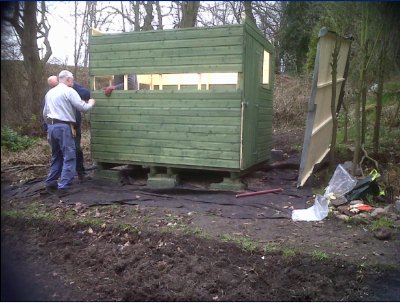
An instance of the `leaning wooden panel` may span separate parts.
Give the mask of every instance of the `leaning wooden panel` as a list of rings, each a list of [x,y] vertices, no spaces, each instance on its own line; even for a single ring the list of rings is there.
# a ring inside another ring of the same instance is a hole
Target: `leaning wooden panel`
[[[272,104],[274,73],[274,49],[252,22],[247,20],[243,24],[226,26],[96,35],[90,37],[90,70],[92,95],[98,101],[91,114],[92,153],[95,161],[105,163],[146,165],[152,167],[183,168],[227,171],[233,173],[245,172],[269,160],[272,129]],[[102,88],[111,84],[116,75],[126,75],[136,73],[139,85],[137,90],[129,90],[126,83],[123,90],[114,90],[109,98],[104,95]]]
[[[332,94],[332,70],[331,66],[332,58],[332,54],[335,47],[335,43],[339,43],[340,47],[337,66],[336,95],[335,103],[337,104],[339,96],[345,82],[344,75],[346,65],[350,50],[351,40],[340,37],[338,35],[323,28],[320,32],[315,63],[313,80],[311,94],[309,102],[307,122],[299,172],[298,182],[297,186],[303,186],[306,181],[313,171],[314,165],[321,162],[330,150],[333,123],[332,122],[331,104]]]

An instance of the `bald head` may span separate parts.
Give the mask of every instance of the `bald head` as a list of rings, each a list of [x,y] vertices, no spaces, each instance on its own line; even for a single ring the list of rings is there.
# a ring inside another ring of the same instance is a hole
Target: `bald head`
[[[57,76],[53,75],[49,77],[47,81],[50,88],[52,88],[56,86],[57,84],[58,86],[58,80]]]

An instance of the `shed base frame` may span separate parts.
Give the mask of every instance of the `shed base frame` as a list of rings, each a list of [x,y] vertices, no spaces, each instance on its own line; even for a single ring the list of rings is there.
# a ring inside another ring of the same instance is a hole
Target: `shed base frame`
[[[147,187],[162,189],[163,188],[172,188],[176,186],[180,183],[179,169],[163,166],[147,166],[136,165],[149,170],[147,177]],[[128,165],[127,169],[116,169],[122,165],[120,164],[109,163],[103,162],[98,162],[94,177],[97,179],[103,179],[112,180],[118,182],[128,172],[135,169],[135,165]],[[209,189],[214,190],[243,191],[248,186],[242,182],[242,173],[238,172],[228,172],[230,176],[223,177],[223,182],[210,183]]]
[[[219,190],[241,191],[242,191],[247,187],[245,183],[243,183],[240,177],[239,173],[231,172],[229,177],[224,177],[222,182],[216,183],[211,183],[210,185],[210,189]]]
[[[94,178],[97,179],[105,179],[115,181],[119,181],[120,177],[120,171],[110,169],[115,165],[113,165],[106,163],[99,163],[97,164],[97,168],[94,172]]]
[[[154,176],[149,176],[147,180],[147,186],[160,189],[161,188],[169,188],[174,187],[179,183],[179,179],[178,175],[174,175],[170,176],[163,174],[158,174]]]

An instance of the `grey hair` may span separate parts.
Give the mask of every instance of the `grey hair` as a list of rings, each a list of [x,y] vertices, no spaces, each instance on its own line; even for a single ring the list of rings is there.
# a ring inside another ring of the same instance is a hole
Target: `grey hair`
[[[74,79],[73,78],[73,74],[69,71],[67,70],[63,70],[60,72],[58,77],[60,82],[63,82],[69,79],[70,78]]]

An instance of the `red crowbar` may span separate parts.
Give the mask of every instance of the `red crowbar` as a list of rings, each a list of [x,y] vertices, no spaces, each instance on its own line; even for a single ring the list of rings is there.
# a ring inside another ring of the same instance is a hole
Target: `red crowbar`
[[[265,194],[270,193],[274,193],[283,191],[283,189],[281,188],[275,188],[277,189],[272,189],[260,191],[254,192],[250,192],[239,194],[236,195],[236,198],[240,197],[251,196]]]

